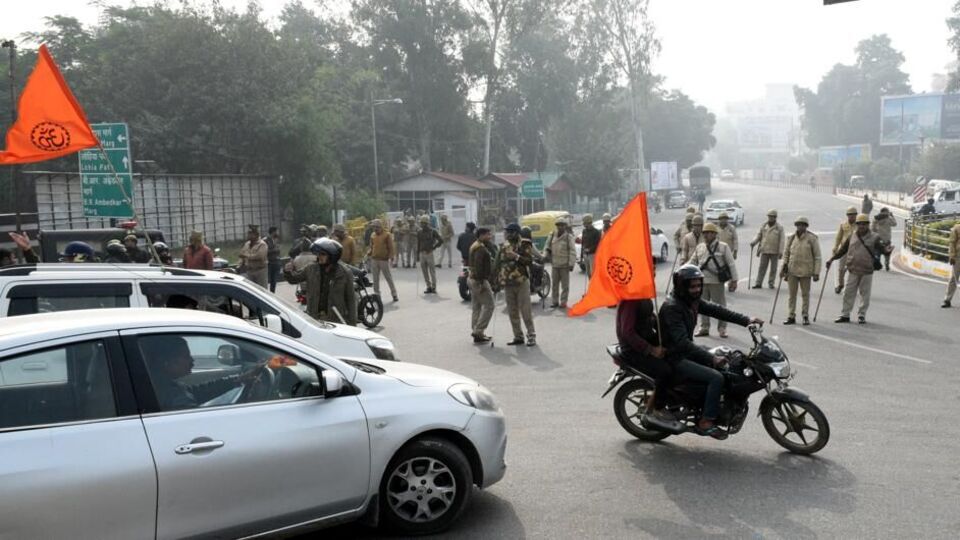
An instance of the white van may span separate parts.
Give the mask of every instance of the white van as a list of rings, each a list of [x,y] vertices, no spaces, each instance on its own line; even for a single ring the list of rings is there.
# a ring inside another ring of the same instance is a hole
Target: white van
[[[388,339],[371,331],[351,326],[318,321],[301,311],[300,307],[277,296],[239,275],[218,272],[133,264],[116,265],[55,263],[18,266],[0,269],[0,317],[10,317],[37,313],[104,308],[159,307],[186,307],[231,315],[265,327],[299,340],[321,352],[338,358],[353,357],[395,360],[394,344]]]

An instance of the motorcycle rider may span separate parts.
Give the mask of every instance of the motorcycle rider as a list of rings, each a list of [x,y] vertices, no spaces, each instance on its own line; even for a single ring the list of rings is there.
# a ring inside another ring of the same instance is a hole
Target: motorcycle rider
[[[671,363],[677,378],[696,381],[707,385],[702,415],[697,425],[697,433],[723,439],[727,435],[716,426],[715,421],[719,413],[720,398],[724,382],[722,374],[716,369],[727,361],[722,357],[713,355],[705,348],[694,343],[693,338],[698,314],[745,326],[752,324],[763,324],[762,320],[737,313],[711,302],[701,300],[704,276],[699,267],[687,264],[681,267],[673,274],[673,293],[661,306],[659,315],[661,328],[663,332],[661,343],[667,350],[667,360]]]
[[[159,241],[153,243],[153,247],[159,259],[161,264],[169,266],[173,266],[174,262],[171,254],[169,248],[166,243]]]
[[[122,242],[118,239],[111,239],[107,244],[105,249],[106,253],[105,263],[113,264],[130,263],[131,261],[128,256],[126,249]]]
[[[472,246],[478,238],[476,225],[472,222],[466,223],[464,232],[459,235],[457,241],[457,249],[460,254],[464,264],[469,264],[470,252]]]
[[[310,250],[316,257],[315,261],[299,271],[295,269],[293,263],[287,263],[283,271],[285,279],[291,284],[306,283],[307,313],[316,319],[355,326],[357,322],[358,312],[353,273],[341,260],[343,249],[339,242],[328,238],[319,238],[311,244]]]

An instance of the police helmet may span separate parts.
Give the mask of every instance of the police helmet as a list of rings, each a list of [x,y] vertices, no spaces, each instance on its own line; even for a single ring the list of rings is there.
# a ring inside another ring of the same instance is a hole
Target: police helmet
[[[809,222],[808,218],[804,216],[800,216],[795,220],[794,224],[797,225],[801,225],[809,226]]]
[[[866,214],[858,214],[854,222],[858,224],[862,223],[869,224],[870,220],[868,215]]]
[[[612,215],[609,213],[604,213],[602,216],[602,220],[605,221],[611,221],[612,219]]]
[[[316,240],[311,244],[310,249],[311,253],[318,255],[322,253],[328,255],[328,264],[335,264],[339,262],[342,254],[342,245],[338,242],[329,238],[321,238]]]
[[[719,220],[728,220],[730,215],[725,212],[721,212],[718,217]]]
[[[521,226],[516,223],[511,223],[505,226],[505,232],[510,233],[520,233],[521,231]]]
[[[112,256],[117,256],[126,254],[126,248],[119,239],[113,239],[108,242],[105,249],[107,253]]]
[[[846,211],[846,215],[850,216],[851,215],[856,215],[859,213],[856,207],[854,206],[849,206]]]
[[[593,215],[588,213],[583,215],[582,220],[583,224],[588,224],[592,223],[593,219]]]
[[[532,240],[532,231],[530,227],[529,227],[524,226],[520,231],[520,236],[523,238]]]
[[[704,224],[704,220],[702,215],[698,214],[697,214],[692,217],[692,224],[695,225],[702,225]]]
[[[704,233],[710,232],[714,233],[718,233],[719,231],[718,227],[713,223],[708,223],[704,225],[703,230]]]
[[[61,256],[65,258],[72,257],[80,257],[92,259],[95,255],[93,248],[87,243],[80,241],[74,241],[67,244]]]
[[[429,216],[425,215],[421,215],[423,216],[420,216],[419,221],[422,224],[431,222]]]
[[[776,209],[770,209],[767,213],[766,215],[769,217],[777,217],[778,215],[778,213]]]

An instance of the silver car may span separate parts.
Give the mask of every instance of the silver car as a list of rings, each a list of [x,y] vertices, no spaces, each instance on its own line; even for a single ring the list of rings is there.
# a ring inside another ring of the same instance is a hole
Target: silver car
[[[236,537],[283,534],[354,520],[376,523],[402,535],[444,531],[466,507],[475,487],[487,487],[504,477],[506,436],[504,418],[492,394],[471,379],[425,366],[386,361],[334,359],[287,337],[232,317],[188,310],[156,309],[103,310],[19,316],[0,324],[0,538],[129,538]]]

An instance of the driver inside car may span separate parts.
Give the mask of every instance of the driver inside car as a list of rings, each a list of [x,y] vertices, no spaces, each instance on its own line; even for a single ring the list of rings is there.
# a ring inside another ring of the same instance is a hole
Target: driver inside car
[[[189,385],[178,380],[192,373],[194,361],[187,343],[183,337],[166,335],[140,337],[139,344],[150,373],[151,381],[160,407],[163,411],[194,408],[239,386],[253,383],[264,364],[258,364],[252,369],[240,374],[229,375],[201,384]]]
[[[694,343],[693,336],[698,314],[744,326],[751,324],[763,325],[763,320],[748,317],[711,302],[701,299],[703,288],[703,273],[697,265],[687,264],[680,267],[673,275],[673,292],[660,308],[659,317],[663,333],[662,344],[667,348],[667,359],[673,365],[675,374],[678,379],[694,381],[706,385],[706,393],[701,417],[697,425],[696,433],[722,439],[727,434],[717,427],[715,422],[718,415],[721,395],[725,379],[717,369],[726,362],[725,358],[711,354],[707,349]]]

